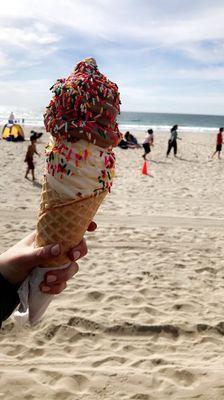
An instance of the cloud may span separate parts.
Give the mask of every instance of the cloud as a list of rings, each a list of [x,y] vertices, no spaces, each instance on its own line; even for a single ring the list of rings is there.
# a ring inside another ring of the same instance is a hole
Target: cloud
[[[184,50],[180,49],[180,52],[184,52],[189,59],[197,61],[204,64],[205,65],[212,65],[222,63],[224,62],[224,39],[220,40],[216,40],[212,41],[209,42],[205,41],[201,43],[186,44],[184,48]]]
[[[1,5],[0,26],[0,39],[1,45],[0,60],[1,94],[10,91],[10,86],[4,85],[4,79],[12,81],[11,91],[18,94],[24,105],[34,104],[32,93],[36,98],[36,103],[45,105],[47,97],[46,92],[49,86],[56,78],[58,74],[64,75],[72,68],[74,61],[87,55],[92,55],[96,57],[101,68],[111,79],[118,82],[123,94],[123,104],[126,109],[143,107],[145,111],[153,109],[159,111],[164,107],[177,109],[182,102],[178,96],[181,91],[187,109],[192,109],[191,100],[195,107],[197,98],[197,109],[207,107],[209,101],[199,97],[195,84],[200,81],[201,89],[208,99],[211,94],[211,102],[215,102],[215,93],[217,93],[217,107],[220,111],[218,82],[222,85],[224,74],[224,32],[223,21],[224,5],[221,0],[193,0],[149,0],[112,0],[56,0],[9,0]],[[214,100],[209,85],[214,87]],[[175,93],[177,102],[169,93]]]
[[[59,36],[47,31],[46,27],[43,24],[35,23],[30,27],[2,27],[0,31],[0,40],[2,45],[8,45],[6,46],[21,48],[26,50],[31,48],[31,46],[42,46],[51,44],[56,42],[59,40]]]
[[[50,0],[19,0],[9,0],[1,10],[1,18],[33,19],[34,15],[37,21],[41,21],[42,25],[49,26],[49,29],[54,29],[57,25],[69,28],[75,32],[79,31],[86,35],[105,38],[109,40],[113,40],[121,41],[128,38],[145,42],[151,42],[160,45],[167,45],[194,41],[221,39],[224,35],[223,24],[223,15],[224,5],[220,6],[220,2],[215,1],[211,2],[204,2],[205,6],[194,8],[194,2],[190,0],[187,2],[188,6],[188,12],[183,13],[182,6],[176,7],[174,12],[171,6],[172,2],[158,0],[156,8],[155,2],[149,1],[139,1],[124,0],[120,2],[116,0],[111,1],[107,0],[102,1],[98,0],[87,0],[84,2],[81,0],[57,0],[57,2]],[[169,4],[164,15],[163,10],[165,2]]]
[[[7,75],[9,76],[23,68],[28,68],[40,64],[54,53],[58,52],[56,44],[60,41],[60,36],[54,32],[50,32],[46,25],[38,21],[30,20],[25,23],[21,21],[16,21],[9,19],[12,23],[8,27],[9,21],[2,20],[0,31],[1,52],[0,63],[0,76]]]
[[[51,97],[51,93],[49,90],[51,83],[48,79],[40,79],[38,80],[16,80],[11,81],[1,80],[0,83],[0,106],[8,106],[16,108],[18,107],[23,107],[27,108],[28,104],[29,104],[29,108],[44,108],[48,103]],[[29,103],[27,103],[27,99],[28,97]],[[36,102],[38,97],[38,103]]]
[[[223,115],[223,110],[224,94],[215,92],[208,97],[198,92],[190,95],[181,93],[177,94],[173,94],[172,91],[161,93],[152,93],[147,90],[147,88],[143,88],[127,87],[122,89],[122,97],[125,104],[125,109],[121,107],[121,110],[145,112],[153,112],[176,113],[208,114]]]
[[[203,62],[208,59],[206,49],[202,46],[203,42],[213,41],[213,62],[223,60],[223,49],[221,43],[224,39],[223,18],[224,5],[216,1],[212,2],[200,2],[198,7],[190,0],[184,8],[184,14],[180,6],[172,9],[172,2],[168,2],[171,8],[165,7],[166,13],[163,12],[165,1],[159,0],[156,7],[155,2],[123,0],[122,2],[105,0],[84,1],[78,0],[59,0],[55,1],[51,0],[32,0],[32,3],[28,0],[9,0],[1,11],[1,21],[21,21],[21,25],[17,27],[9,26],[0,28],[0,38],[4,44],[13,45],[26,49],[31,49],[33,45],[46,46],[52,44],[63,46],[66,42],[66,35],[63,42],[60,32],[68,30],[74,35],[74,42],[76,35],[83,35],[95,44],[97,40],[105,41],[116,47],[120,44],[124,47],[140,48],[148,46],[149,51],[158,48],[176,50],[182,52],[189,58]],[[22,21],[31,21],[29,26],[23,27]],[[187,2],[182,2],[183,7]]]
[[[11,60],[9,56],[2,51],[0,49],[0,75],[2,70],[3,72],[8,68],[11,63]]]

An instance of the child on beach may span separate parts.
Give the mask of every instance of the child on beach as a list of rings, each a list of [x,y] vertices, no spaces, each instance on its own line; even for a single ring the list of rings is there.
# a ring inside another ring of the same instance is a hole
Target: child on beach
[[[150,129],[146,132],[148,132],[148,134],[145,138],[145,139],[143,143],[143,147],[145,151],[145,152],[142,157],[143,157],[145,161],[146,158],[146,155],[150,153],[151,151],[151,147],[149,147],[154,145],[154,138],[153,131],[154,130]]]
[[[221,159],[220,155],[222,150],[223,136],[222,134],[224,129],[222,126],[219,130],[219,133],[217,134],[216,145],[216,151],[213,153],[212,158],[214,157],[217,152],[218,154],[218,159]]]
[[[171,136],[168,142],[168,147],[166,156],[167,158],[169,154],[172,148],[173,148],[174,152],[174,156],[176,157],[177,151],[177,139],[181,140],[180,136],[179,138],[178,135],[178,131],[177,133],[178,127],[178,125],[174,125],[171,129]]]
[[[32,135],[31,135],[30,139],[31,143],[28,147],[26,155],[24,162],[27,162],[27,170],[25,176],[26,179],[28,179],[28,175],[30,170],[31,170],[32,178],[33,182],[35,180],[34,171],[34,164],[33,159],[34,153],[40,156],[36,149],[36,136]]]

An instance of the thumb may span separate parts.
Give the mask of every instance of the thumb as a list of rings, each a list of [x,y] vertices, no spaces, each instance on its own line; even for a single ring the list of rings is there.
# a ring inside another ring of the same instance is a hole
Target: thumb
[[[31,266],[35,266],[39,264],[43,261],[49,260],[51,259],[59,256],[61,252],[61,248],[59,244],[55,244],[51,245],[47,245],[42,247],[34,248],[29,252],[26,257],[26,261],[27,265]]]

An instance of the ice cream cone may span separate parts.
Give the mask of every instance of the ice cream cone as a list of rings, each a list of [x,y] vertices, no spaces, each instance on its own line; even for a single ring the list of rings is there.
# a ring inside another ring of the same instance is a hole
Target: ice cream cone
[[[40,285],[47,270],[57,268],[68,268],[71,262],[68,257],[68,252],[80,243],[89,225],[106,195],[111,189],[115,172],[115,156],[112,149],[117,146],[122,136],[117,123],[116,118],[120,110],[120,97],[117,85],[109,80],[105,75],[101,74],[95,60],[91,58],[87,58],[77,64],[69,76],[65,78],[58,79],[52,87],[53,97],[44,115],[44,122],[46,129],[50,134],[49,142],[46,148],[46,157],[45,180],[43,186],[37,227],[36,246],[61,243],[61,255],[52,261],[44,263],[36,269],[32,273],[22,285],[19,293],[22,312],[28,311],[30,323],[36,323],[47,308],[54,296],[40,292]]]
[[[49,184],[45,181],[43,185],[40,206],[39,218],[37,225],[36,246],[43,246],[48,244],[59,243],[61,244],[61,256],[54,261],[41,265],[44,267],[57,267],[63,265],[69,261],[67,254],[69,250],[79,244],[83,237],[90,223],[94,217],[98,209],[105,197],[108,191],[106,190],[94,196],[79,200],[73,201],[64,199],[56,192],[50,188]]]

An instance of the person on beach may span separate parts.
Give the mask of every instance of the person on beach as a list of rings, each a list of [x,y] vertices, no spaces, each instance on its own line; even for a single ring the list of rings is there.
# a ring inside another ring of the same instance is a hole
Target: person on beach
[[[27,162],[27,170],[25,176],[26,179],[28,179],[28,175],[31,170],[31,172],[33,181],[35,180],[34,171],[35,167],[34,166],[33,158],[34,154],[38,154],[36,155],[40,156],[36,149],[36,140],[37,140],[35,135],[31,135],[30,139],[31,143],[28,147],[24,162]]]
[[[118,148],[119,147],[123,149],[136,148],[141,147],[138,143],[136,138],[128,131],[125,134],[123,140],[122,138],[118,144]]]
[[[154,134],[152,129],[147,130],[148,134],[145,138],[143,143],[143,147],[145,152],[142,157],[143,157],[145,161],[146,160],[146,156],[151,152],[151,146],[154,146]]]
[[[141,147],[138,142],[135,136],[133,135],[128,131],[127,131],[124,136],[125,139],[129,146],[129,147],[133,148],[137,148]]]
[[[221,155],[223,139],[223,132],[224,128],[222,126],[219,130],[218,135],[217,133],[216,145],[216,149],[212,156],[212,158],[214,157],[217,152],[218,154],[218,159],[222,159],[221,158],[220,154]]]
[[[33,232],[20,241],[15,245],[11,247],[5,252],[0,255],[0,328],[2,323],[2,322],[8,318],[19,304],[20,300],[17,291],[22,283],[34,268],[46,260],[50,261],[60,255],[60,244],[55,244],[37,248],[34,248],[35,232]],[[87,248],[85,240],[84,238],[76,247],[70,250],[68,257],[71,261],[71,264],[68,268],[46,272],[45,275],[44,280],[40,285],[40,289],[43,293],[50,294],[58,294],[66,288],[68,280],[77,273],[79,268],[76,261],[87,254]],[[87,230],[92,232],[96,229],[97,225],[92,221]]]
[[[119,147],[122,149],[128,149],[129,147],[127,141],[123,139],[122,138],[118,144],[118,148]]]
[[[12,111],[9,116],[8,121],[9,124],[13,124],[15,121],[15,117]]]
[[[175,158],[177,154],[177,139],[181,140],[181,139],[178,135],[178,125],[175,125],[171,128],[170,133],[171,131],[171,136],[168,142],[168,147],[166,155],[166,157],[168,157],[171,150],[173,147],[174,153]]]

